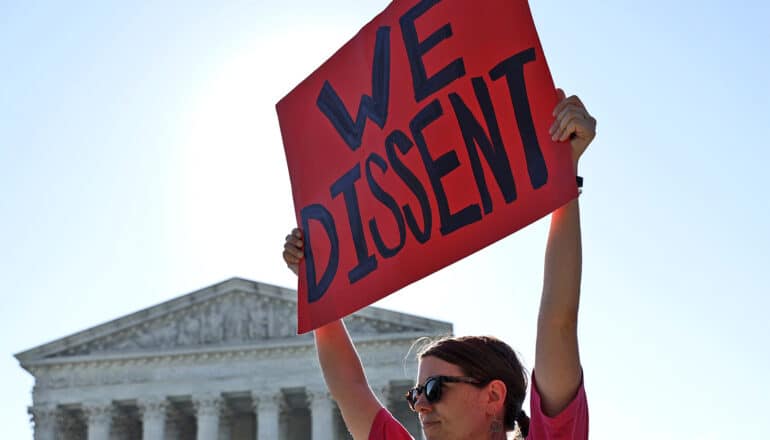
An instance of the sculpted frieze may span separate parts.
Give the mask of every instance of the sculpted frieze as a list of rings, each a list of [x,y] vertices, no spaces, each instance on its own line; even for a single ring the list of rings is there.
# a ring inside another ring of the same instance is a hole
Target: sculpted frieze
[[[200,303],[154,317],[130,327],[59,352],[49,357],[63,357],[102,354],[183,350],[210,347],[237,346],[272,339],[292,338],[296,336],[296,322],[297,306],[295,302],[239,291],[233,291]],[[352,315],[345,319],[349,331],[355,335],[369,335],[405,332],[418,332],[423,329],[360,315]]]
[[[132,352],[192,348],[210,346],[243,344],[273,338],[286,338],[296,335],[296,304],[288,301],[278,300],[242,292],[234,292],[202,304],[193,305],[189,307],[73,348],[59,354],[56,356],[74,356],[98,353],[128,353]]]
[[[385,321],[372,319],[360,316],[353,315],[345,319],[345,323],[350,333],[360,335],[365,335],[389,333],[402,332],[415,332],[423,330],[421,329],[392,323]]]

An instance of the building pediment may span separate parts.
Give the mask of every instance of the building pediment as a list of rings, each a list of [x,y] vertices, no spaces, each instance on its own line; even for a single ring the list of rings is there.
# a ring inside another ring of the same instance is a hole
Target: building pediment
[[[133,353],[149,356],[183,351],[250,347],[293,342],[303,338],[309,340],[310,334],[296,336],[297,299],[294,290],[238,278],[234,278],[214,285],[15,355],[23,366],[72,358],[89,358],[96,359],[117,354],[125,355]],[[369,307],[346,318],[346,323],[354,338],[368,335],[429,334],[447,334],[452,332],[451,324],[405,314]]]

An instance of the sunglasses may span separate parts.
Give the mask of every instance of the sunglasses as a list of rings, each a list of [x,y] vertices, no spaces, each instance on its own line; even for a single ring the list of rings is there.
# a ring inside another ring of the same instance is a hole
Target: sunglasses
[[[476,385],[480,385],[483,383],[470,377],[444,376],[432,376],[427,378],[424,385],[419,385],[411,389],[406,393],[405,397],[411,409],[416,412],[415,405],[420,395],[424,393],[427,401],[432,404],[437,402],[441,399],[442,391],[442,387],[444,383],[466,383]]]

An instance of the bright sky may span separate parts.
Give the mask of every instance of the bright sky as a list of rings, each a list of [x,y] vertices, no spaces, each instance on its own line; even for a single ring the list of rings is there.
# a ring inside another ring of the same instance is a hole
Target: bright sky
[[[4,439],[32,438],[26,408],[31,402],[32,377],[18,366],[13,354],[235,276],[293,287],[295,281],[279,259],[284,236],[294,222],[289,182],[274,104],[388,4],[384,1],[254,1],[220,2],[5,1],[0,3],[0,274],[2,305],[0,313],[0,418]],[[770,151],[766,144],[770,112],[770,5],[760,1],[588,2],[532,2],[533,13],[555,82],[570,93],[578,93],[599,121],[598,136],[581,163],[586,188],[581,199],[584,237],[584,275],[580,322],[581,353],[590,405],[592,439],[662,439],[770,438],[766,410],[770,407],[769,282],[770,216],[765,188]],[[531,367],[547,222],[542,221],[380,302],[379,306],[454,322],[456,334],[495,334],[515,346]]]

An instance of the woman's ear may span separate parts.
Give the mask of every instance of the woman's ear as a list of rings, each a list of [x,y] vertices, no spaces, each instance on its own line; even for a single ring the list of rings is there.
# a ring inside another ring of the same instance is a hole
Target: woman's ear
[[[484,395],[487,405],[487,412],[491,415],[496,415],[501,411],[504,406],[507,392],[507,388],[504,382],[500,380],[494,380],[486,385]]]

